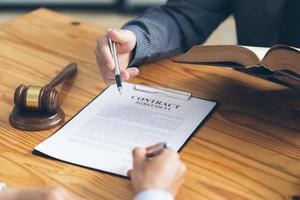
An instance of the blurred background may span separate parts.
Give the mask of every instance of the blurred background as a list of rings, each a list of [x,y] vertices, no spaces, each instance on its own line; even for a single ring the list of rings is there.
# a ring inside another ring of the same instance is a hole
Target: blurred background
[[[163,4],[168,0],[0,0],[0,24],[12,18],[26,13],[41,7],[45,7],[65,14],[70,15],[87,22],[104,28],[118,28],[131,19],[135,17],[148,8],[152,6],[158,6]],[[205,44],[236,44],[236,39],[235,24],[232,16],[231,16],[221,24],[217,30],[212,34]]]

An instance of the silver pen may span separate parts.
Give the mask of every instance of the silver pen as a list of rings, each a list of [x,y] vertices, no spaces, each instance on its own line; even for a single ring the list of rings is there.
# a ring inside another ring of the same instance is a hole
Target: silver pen
[[[115,68],[115,78],[118,90],[121,95],[122,87],[122,81],[120,71],[120,67],[117,55],[116,46],[115,42],[111,40],[110,36],[109,38],[109,32],[113,29],[108,29],[107,32],[107,37],[110,50],[111,53],[114,61],[115,66],[114,70]]]

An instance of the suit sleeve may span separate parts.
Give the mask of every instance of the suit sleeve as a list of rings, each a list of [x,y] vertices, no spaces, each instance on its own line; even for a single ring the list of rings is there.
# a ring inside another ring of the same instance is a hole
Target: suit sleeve
[[[203,43],[211,33],[231,12],[231,0],[169,0],[165,5],[148,9],[145,13],[130,21],[121,28],[134,31],[137,39],[137,43],[133,53],[131,64],[131,66],[138,66],[164,57],[171,56],[189,49],[194,45]]]

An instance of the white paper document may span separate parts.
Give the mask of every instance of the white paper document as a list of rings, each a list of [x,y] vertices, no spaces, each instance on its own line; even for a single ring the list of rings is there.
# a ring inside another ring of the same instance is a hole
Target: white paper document
[[[72,119],[54,134],[36,147],[34,152],[39,152],[48,156],[64,161],[91,168],[119,175],[126,176],[127,170],[132,168],[132,161],[131,152],[136,146],[144,147],[161,142],[166,142],[169,147],[178,151],[184,144],[218,103],[193,97],[188,100],[177,99],[158,93],[153,93],[135,90],[135,84],[124,83],[122,96],[119,94],[115,85],[110,86]]]

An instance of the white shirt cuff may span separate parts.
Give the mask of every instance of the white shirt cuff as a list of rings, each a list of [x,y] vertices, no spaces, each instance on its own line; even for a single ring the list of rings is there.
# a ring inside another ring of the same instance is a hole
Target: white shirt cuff
[[[6,187],[5,183],[1,183],[0,181],[0,192],[6,189]]]
[[[137,195],[134,199],[135,200],[174,200],[174,197],[169,193],[165,191],[156,189],[151,189],[143,191],[138,194]]]

